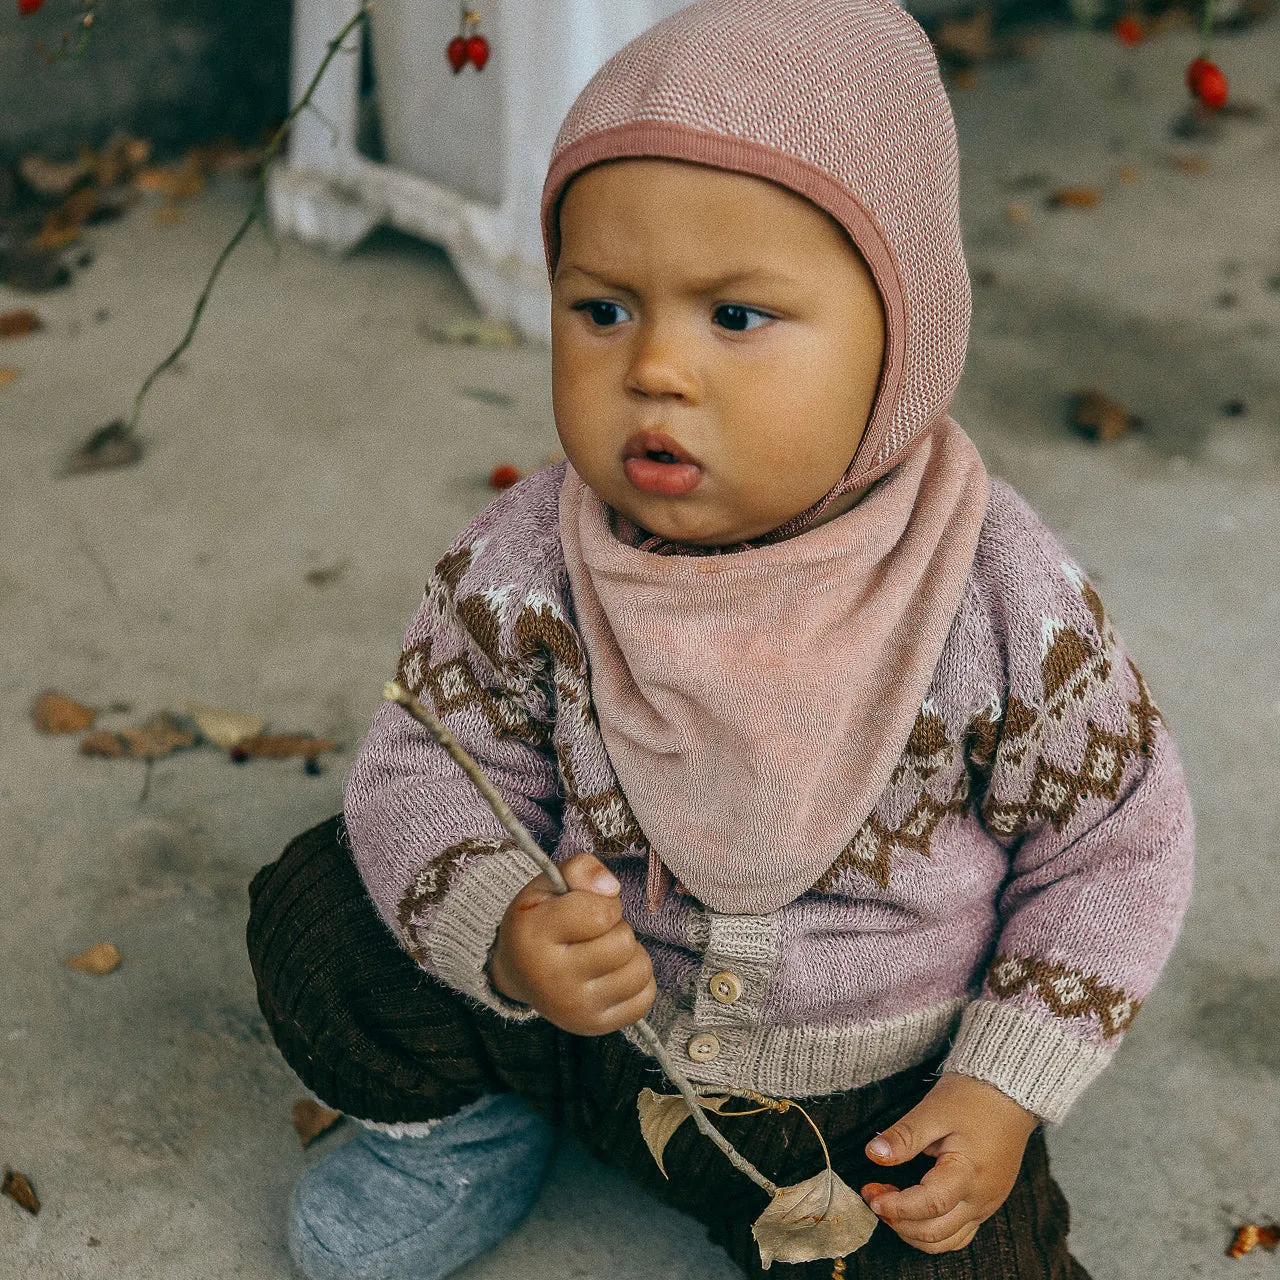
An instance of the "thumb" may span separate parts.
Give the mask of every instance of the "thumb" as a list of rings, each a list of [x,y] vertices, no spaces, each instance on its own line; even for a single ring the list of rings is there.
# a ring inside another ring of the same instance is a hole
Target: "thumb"
[[[570,858],[559,867],[570,890],[581,890],[605,896],[617,896],[621,890],[620,883],[602,862],[592,854],[584,853]]]
[[[866,1145],[867,1157],[879,1165],[898,1165],[911,1160],[951,1131],[936,1107],[928,1105],[927,1098]]]

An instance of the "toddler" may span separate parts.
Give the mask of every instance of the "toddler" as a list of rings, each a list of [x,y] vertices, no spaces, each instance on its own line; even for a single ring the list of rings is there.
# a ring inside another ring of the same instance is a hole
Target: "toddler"
[[[307,1277],[443,1277],[503,1238],[536,1199],[555,1126],[652,1193],[698,1217],[748,1275],[762,1270],[749,1227],[767,1198],[689,1124],[676,1131],[660,1174],[640,1137],[635,1097],[642,1086],[673,1092],[628,1026],[643,1015],[693,1081],[805,1100],[841,1173],[884,1223],[847,1268],[861,1277],[1085,1277],[1066,1247],[1067,1207],[1049,1174],[1040,1124],[1057,1122],[1109,1060],[1168,956],[1191,887],[1192,817],[1174,744],[1088,579],[1016,494],[988,477],[972,443],[947,413],[964,361],[971,294],[959,235],[954,127],[928,40],[892,0],[704,0],[664,21],[616,55],[584,90],[560,131],[544,191],[543,220],[551,279],[554,416],[567,458],[500,495],[437,564],[406,639],[397,677],[444,719],[561,867],[572,892],[558,897],[447,755],[397,706],[381,706],[348,783],[344,815],[301,837],[254,881],[250,944],[263,1010],[285,1057],[319,1098],[364,1122],[362,1134],[309,1169],[294,1192],[290,1246]],[[782,1186],[823,1168],[817,1142],[795,1111],[718,1120],[742,1154]],[[797,1266],[796,1275],[830,1276],[829,1262]]]

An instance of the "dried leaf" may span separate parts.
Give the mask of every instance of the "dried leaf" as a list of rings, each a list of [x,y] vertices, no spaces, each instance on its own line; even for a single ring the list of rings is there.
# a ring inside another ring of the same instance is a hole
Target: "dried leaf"
[[[186,703],[184,709],[194,720],[203,738],[224,750],[229,750],[245,740],[261,733],[266,723],[265,718],[236,712],[223,708],[197,703]]]
[[[862,1247],[871,1236],[879,1220],[861,1198],[832,1169],[828,1168],[804,1182],[779,1189],[770,1204],[755,1222],[752,1229],[760,1251],[762,1268],[768,1269],[774,1260],[793,1263],[842,1258]]]
[[[1250,1222],[1238,1228],[1232,1242],[1227,1251],[1227,1257],[1238,1258],[1259,1247],[1270,1252],[1274,1251],[1280,1243],[1280,1225],[1273,1224],[1265,1226]]]
[[[19,370],[15,368],[7,366],[0,366],[0,388],[12,385],[19,375]]]
[[[646,1087],[637,1095],[637,1106],[642,1134],[661,1172],[667,1176],[663,1162],[663,1153],[668,1142],[683,1121],[691,1116],[687,1103],[682,1095],[661,1095]],[[700,1098],[700,1103],[705,1109],[719,1112],[731,1098],[718,1095]]]
[[[302,1099],[295,1103],[292,1110],[292,1121],[304,1148],[310,1145],[314,1140],[334,1126],[342,1117],[342,1113],[325,1107],[311,1099]]]
[[[97,715],[96,709],[85,706],[56,691],[44,691],[32,708],[32,719],[37,730],[49,734],[61,734],[78,732],[91,726]]]
[[[1083,433],[1100,442],[1109,442],[1142,425],[1142,420],[1096,389],[1090,389],[1079,394],[1076,398],[1074,417],[1075,424]]]
[[[40,1212],[41,1204],[27,1176],[5,1165],[3,1179],[0,1183],[0,1194],[8,1197],[13,1200],[34,1217]]]
[[[515,330],[506,322],[485,318],[473,318],[458,321],[440,328],[424,324],[422,332],[436,342],[493,347],[509,347],[517,344],[519,340]]]
[[[235,746],[234,751],[242,759],[263,757],[280,759],[298,757],[313,758],[320,754],[337,750],[338,742],[305,735],[273,735],[259,734],[242,741]]]
[[[112,943],[98,943],[65,961],[68,967],[97,976],[105,976],[119,967],[122,959],[119,951]]]
[[[150,718],[142,725],[121,730],[119,736],[123,740],[129,755],[139,758],[154,759],[165,756],[176,750],[187,748],[195,745],[196,735],[181,727],[168,712],[160,712]]]
[[[35,312],[27,308],[22,308],[0,313],[0,339],[11,339],[26,336],[44,328],[43,322]]]
[[[1049,195],[1048,202],[1051,207],[1089,209],[1101,204],[1102,192],[1096,187],[1070,187],[1056,190]]]
[[[170,201],[186,200],[201,194],[205,187],[205,178],[209,157],[203,149],[194,148],[178,164],[160,167],[144,168],[134,175],[134,184],[141,191],[164,196]]]
[[[40,195],[50,198],[64,198],[89,175],[89,167],[83,159],[70,162],[50,162],[37,154],[21,158],[19,170],[26,183]]]
[[[98,730],[85,735],[80,744],[80,753],[90,756],[116,758],[124,756],[126,751],[125,743],[116,733],[106,730]]]
[[[83,226],[97,211],[99,204],[99,194],[94,187],[83,187],[75,192],[46,216],[40,232],[30,243],[30,247],[37,251],[48,251],[62,248],[78,239]]]
[[[70,454],[66,469],[70,473],[107,469],[133,464],[139,461],[142,455],[142,445],[137,436],[132,433],[122,419],[117,419],[93,433]]]
[[[349,566],[349,562],[345,558],[338,561],[331,566],[309,570],[304,575],[305,581],[310,585],[320,588],[328,587],[342,578]]]
[[[114,135],[100,152],[95,153],[87,148],[82,151],[82,162],[93,168],[98,185],[103,188],[112,188],[130,179],[135,172],[149,160],[153,148],[149,142],[122,133]]]
[[[957,56],[970,62],[980,62],[989,59],[994,51],[992,35],[993,17],[991,9],[981,8],[966,20],[950,19],[940,23],[933,42],[941,53]]]

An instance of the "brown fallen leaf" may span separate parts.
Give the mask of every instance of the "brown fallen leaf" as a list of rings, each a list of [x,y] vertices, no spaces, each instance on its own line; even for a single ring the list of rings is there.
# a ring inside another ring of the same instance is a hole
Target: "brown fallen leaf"
[[[692,1114],[682,1094],[662,1095],[646,1087],[637,1095],[637,1107],[642,1135],[664,1177],[668,1177],[663,1162],[665,1147],[678,1128]],[[700,1098],[700,1103],[705,1109],[718,1112],[730,1101],[730,1097],[717,1095]]]
[[[73,189],[89,176],[90,169],[83,159],[67,162],[53,162],[37,155],[30,155],[22,158],[19,164],[19,171],[28,185],[40,195],[49,198],[62,198],[70,194]]]
[[[44,328],[43,322],[37,314],[28,308],[20,308],[0,313],[0,339],[12,339],[26,336]]]
[[[80,445],[73,450],[67,461],[66,472],[73,473],[107,469],[134,464],[140,460],[143,450],[141,440],[129,430],[123,419],[118,419],[96,430]]]
[[[1228,1257],[1238,1258],[1250,1252],[1257,1247],[1273,1253],[1280,1243],[1280,1225],[1275,1224],[1265,1225],[1250,1223],[1238,1228],[1232,1241],[1226,1252]]]
[[[83,705],[56,691],[48,690],[41,694],[32,708],[32,718],[37,731],[49,734],[61,734],[78,732],[91,726],[98,715],[96,709]]]
[[[137,758],[154,759],[168,755],[174,751],[195,746],[196,735],[180,726],[168,712],[160,712],[150,717],[143,725],[120,730],[119,736],[123,741],[129,755]]]
[[[781,1188],[751,1228],[760,1252],[762,1268],[768,1270],[774,1260],[791,1263],[842,1258],[860,1248],[868,1241],[880,1221],[859,1196],[829,1167],[813,1177],[792,1186]]]
[[[28,1177],[22,1173],[4,1166],[3,1179],[0,1183],[0,1193],[13,1200],[34,1217],[40,1213],[41,1205]]]
[[[503,321],[486,318],[463,319],[440,328],[424,323],[420,331],[431,340],[442,343],[496,347],[508,347],[518,344],[518,336],[512,326]]]
[[[301,1099],[295,1103],[292,1109],[292,1121],[304,1148],[310,1145],[314,1140],[334,1126],[342,1117],[342,1113],[325,1107],[311,1099]]]
[[[339,581],[348,568],[349,563],[345,558],[336,562],[331,566],[309,570],[304,575],[304,579],[308,584],[322,589]]]
[[[16,380],[20,371],[16,368],[8,366],[0,366],[0,388],[7,387],[13,384]]]
[[[152,148],[151,142],[122,133],[114,135],[99,152],[86,148],[82,150],[81,161],[93,169],[98,185],[103,188],[111,188],[127,181],[150,159]]]
[[[1062,208],[1077,208],[1084,209],[1093,208],[1101,203],[1102,195],[1099,189],[1094,187],[1069,187],[1056,190],[1047,197],[1047,202],[1051,207]]]
[[[90,186],[79,189],[46,215],[40,231],[29,244],[35,251],[60,249],[78,239],[84,224],[94,215],[99,205],[99,195],[97,189]]]
[[[143,192],[161,195],[172,201],[191,199],[204,192],[209,158],[204,149],[194,148],[180,161],[172,165],[140,169],[133,177],[134,185]]]
[[[66,965],[76,970],[98,976],[105,976],[118,968],[123,960],[118,949],[111,943],[98,943],[65,961]]]
[[[126,745],[116,733],[106,730],[96,730],[85,735],[80,744],[80,753],[90,756],[117,758],[126,755]]]
[[[239,713],[223,708],[193,702],[185,704],[184,710],[193,718],[202,736],[216,746],[224,750],[230,750],[248,738],[261,734],[267,721],[262,717]]]
[[[959,57],[969,62],[980,62],[988,60],[994,54],[993,32],[993,16],[990,9],[981,8],[966,20],[950,19],[940,23],[934,37],[934,43],[940,53]]]
[[[1100,442],[1109,442],[1129,432],[1142,426],[1142,419],[1096,389],[1089,389],[1075,397],[1074,423],[1085,435]]]
[[[275,758],[279,759],[299,757],[312,758],[320,754],[337,750],[338,742],[306,735],[277,735],[259,734],[239,742],[232,750],[238,760],[253,758]]]

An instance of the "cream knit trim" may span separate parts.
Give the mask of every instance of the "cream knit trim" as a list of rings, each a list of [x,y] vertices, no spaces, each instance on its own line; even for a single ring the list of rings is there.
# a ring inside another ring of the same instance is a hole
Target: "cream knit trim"
[[[1047,1123],[1059,1124],[1074,1101],[1108,1064],[1115,1049],[1101,1047],[1054,1025],[1047,1018],[987,1000],[978,1000],[966,1010],[953,1048],[942,1070],[971,1076],[991,1084]]]
[[[678,1009],[670,996],[660,991],[647,1019],[663,1043],[692,1081],[796,1098],[820,1095],[858,1087],[916,1065],[944,1049],[953,1032],[967,998],[951,999],[904,1016],[843,1027],[819,1026],[739,1026],[725,1021],[713,1022]],[[718,1045],[713,1058],[698,1060],[690,1058],[689,1044],[711,1034]],[[644,1051],[629,1027],[623,1034]]]
[[[493,987],[486,972],[487,960],[504,913],[518,892],[542,870],[523,852],[512,849],[479,858],[469,865],[448,892],[431,924],[422,936],[433,970],[442,982],[477,1000],[510,1021],[526,1021],[539,1016],[533,1008],[510,1001]]]

